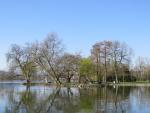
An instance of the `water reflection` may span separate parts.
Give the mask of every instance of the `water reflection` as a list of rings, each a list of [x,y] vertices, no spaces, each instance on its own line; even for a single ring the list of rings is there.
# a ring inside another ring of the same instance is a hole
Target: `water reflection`
[[[80,89],[78,88],[63,88],[55,87],[39,86],[27,87],[22,85],[16,84],[1,84],[0,87],[0,113],[149,113],[150,109],[150,87],[110,87],[88,88]]]

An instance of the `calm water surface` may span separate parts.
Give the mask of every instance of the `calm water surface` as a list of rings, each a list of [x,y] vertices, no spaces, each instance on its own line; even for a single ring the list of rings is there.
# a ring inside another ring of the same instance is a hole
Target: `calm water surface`
[[[62,88],[43,86],[33,86],[29,88],[20,84],[13,83],[1,83],[0,86],[0,113],[150,113],[150,87],[113,87],[91,88],[85,89],[73,88]]]

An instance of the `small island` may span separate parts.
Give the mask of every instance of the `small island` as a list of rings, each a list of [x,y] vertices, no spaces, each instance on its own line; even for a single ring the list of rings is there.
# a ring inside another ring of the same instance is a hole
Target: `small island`
[[[110,41],[106,40],[97,42],[91,46],[90,56],[84,57],[79,53],[72,54],[64,50],[64,46],[61,41],[55,33],[49,33],[43,41],[39,42],[26,43],[25,45],[21,46],[16,44],[12,44],[6,56],[9,67],[10,72],[0,74],[2,75],[1,80],[11,81],[12,80],[22,80],[24,85],[41,84],[51,85],[64,86],[69,85],[77,87],[87,86],[120,85],[135,85],[144,84],[149,85],[150,77],[150,69],[149,71],[150,63],[150,59],[140,57],[136,60],[136,64],[132,62],[132,54],[133,50],[124,42],[114,41]]]

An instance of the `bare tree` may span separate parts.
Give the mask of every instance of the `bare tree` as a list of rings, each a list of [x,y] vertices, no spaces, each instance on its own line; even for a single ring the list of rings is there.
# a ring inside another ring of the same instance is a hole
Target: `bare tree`
[[[58,70],[58,62],[59,56],[60,58],[63,53],[63,46],[60,40],[58,39],[56,34],[52,33],[51,32],[43,42],[39,44],[40,43],[33,44],[33,49],[32,53],[34,57],[34,61],[38,64],[39,68],[47,73],[50,78],[54,81],[56,81],[56,83],[61,84],[61,83],[59,79],[60,78],[60,74]]]
[[[9,63],[10,67],[11,68],[16,69],[14,70],[19,69],[21,72],[23,76],[24,74],[24,76],[27,81],[27,83],[30,83],[30,79],[32,75],[36,72],[36,66],[32,57],[31,53],[31,49],[29,44],[28,44],[24,47],[22,47],[18,45],[14,44],[13,46],[12,44],[11,50],[6,54],[7,58],[7,62]]]
[[[112,59],[114,71],[116,80],[116,83],[118,83],[118,72],[119,66],[123,64],[131,62],[130,61],[131,49],[127,47],[129,46],[125,45],[127,44],[121,43],[119,41],[116,41],[112,42],[112,48],[111,49],[112,53],[111,51],[112,55]]]
[[[80,55],[75,55],[66,53],[61,57],[60,61],[61,59],[60,69],[64,69],[62,71],[62,73],[65,77],[67,81],[67,83],[70,83],[73,76],[76,76],[77,78],[79,70],[79,67],[80,57],[81,59]]]
[[[138,57],[136,61],[136,63],[134,67],[135,75],[137,76],[138,80],[142,81],[143,80],[147,80],[148,81],[150,77],[149,78],[150,70],[150,59],[148,58],[142,57]]]

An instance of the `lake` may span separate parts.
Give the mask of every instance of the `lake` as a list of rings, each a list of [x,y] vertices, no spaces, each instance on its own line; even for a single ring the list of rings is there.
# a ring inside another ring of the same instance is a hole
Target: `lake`
[[[132,87],[110,87],[112,86],[106,87],[84,88],[68,88],[64,87],[60,88],[52,86],[33,86],[29,88],[25,86],[18,83],[1,83],[0,86],[0,113],[150,113],[150,87]]]

